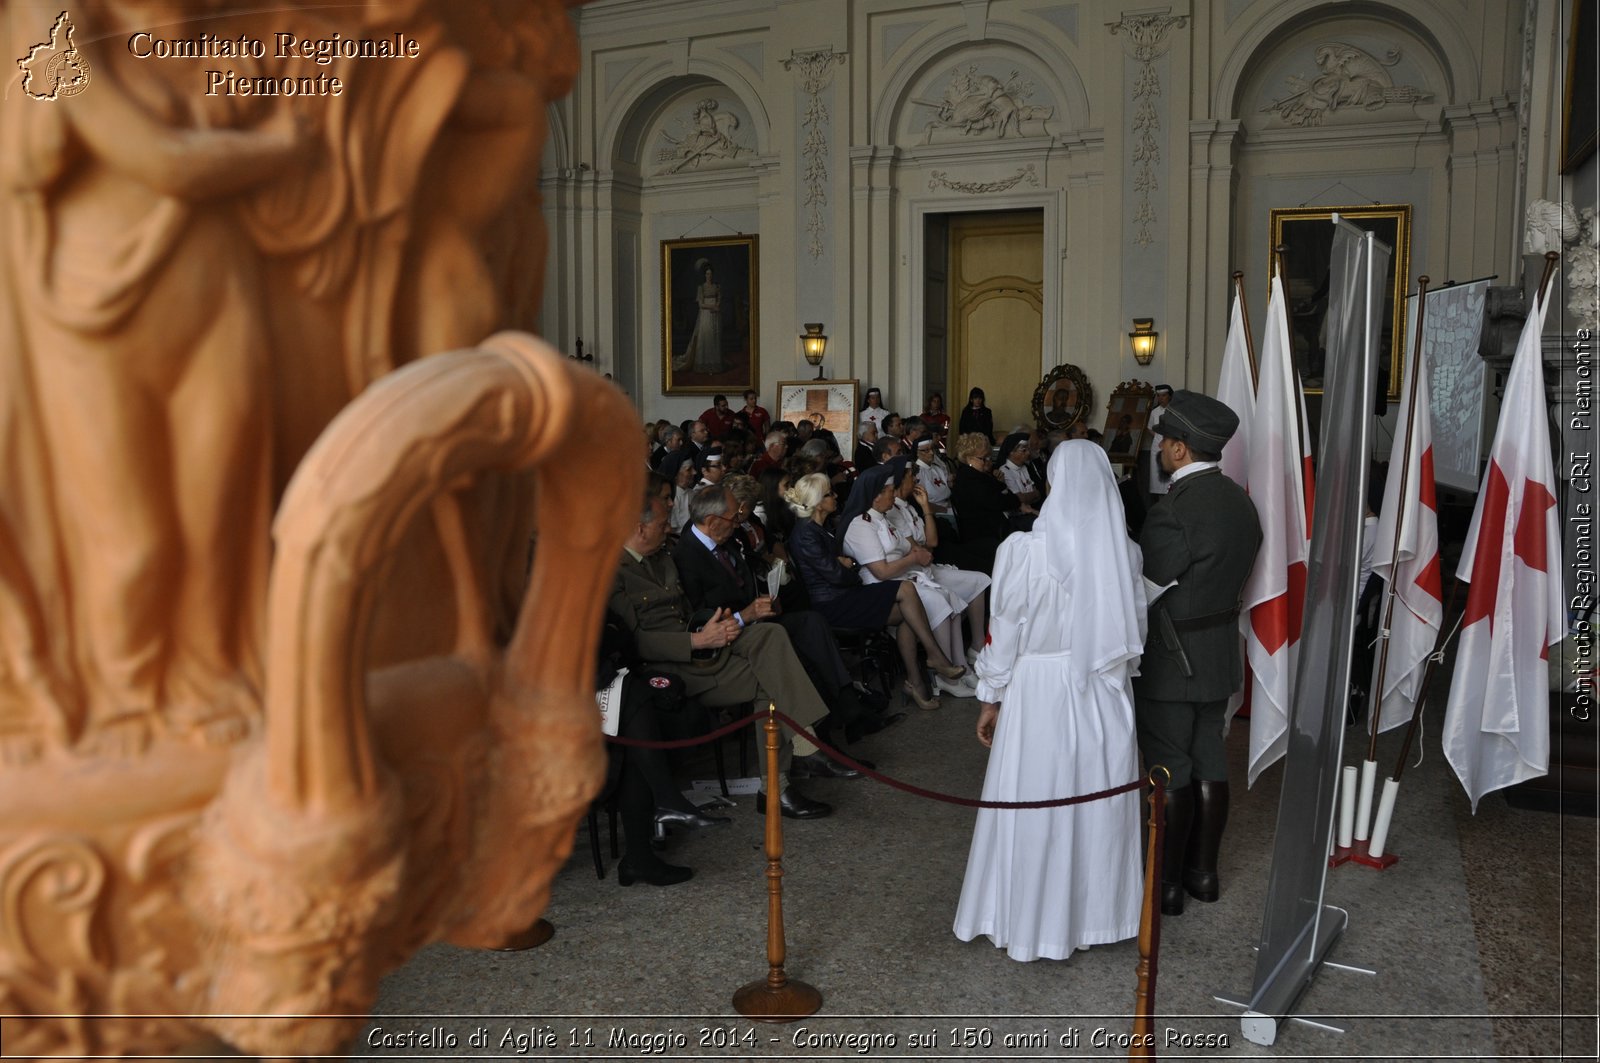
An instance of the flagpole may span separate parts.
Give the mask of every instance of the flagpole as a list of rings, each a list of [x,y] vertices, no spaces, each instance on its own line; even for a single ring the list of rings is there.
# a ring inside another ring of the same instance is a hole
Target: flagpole
[[[1542,306],[1546,298],[1547,289],[1553,275],[1556,264],[1559,258],[1559,253],[1550,251],[1545,253],[1545,265],[1541,278],[1537,295],[1538,305]]]
[[[1419,726],[1427,695],[1428,686],[1436,663],[1442,661],[1447,644],[1454,633],[1442,626],[1434,650],[1427,659],[1421,679],[1411,721],[1403,740],[1391,780],[1398,783],[1403,773],[1415,735]],[[1452,584],[1451,593],[1442,616],[1447,619],[1454,607],[1462,582],[1458,577]]]
[[[1295,394],[1294,410],[1297,424],[1297,437],[1302,456],[1309,439],[1304,416],[1304,387],[1298,370],[1294,365],[1294,349],[1291,335],[1287,349],[1291,370],[1294,376]],[[1286,254],[1288,249],[1285,244],[1279,244],[1272,249],[1277,267],[1276,275],[1285,290],[1285,309],[1287,313]],[[1311,514],[1307,513],[1307,527],[1309,532]],[[1303,497],[1299,502],[1302,506],[1306,503]]]
[[[1401,748],[1392,779],[1397,782],[1403,773],[1415,735],[1419,726],[1429,683],[1434,667],[1443,658],[1446,646],[1454,633],[1442,626],[1434,651],[1429,657],[1424,670],[1413,715]],[[1559,254],[1552,251],[1545,254],[1545,264],[1536,299],[1540,305],[1544,300]],[[1442,616],[1447,621],[1453,609],[1462,582],[1458,576],[1453,582],[1449,601]]]
[[[1377,667],[1369,697],[1370,734],[1367,761],[1376,762],[1379,725],[1395,600],[1397,596],[1395,575],[1400,563],[1400,552],[1407,506],[1406,502],[1418,410],[1416,405],[1421,363],[1422,338],[1426,301],[1430,277],[1422,274],[1418,279],[1418,296],[1412,367],[1408,398],[1409,417],[1406,429],[1398,496],[1398,506],[1390,555],[1390,577],[1387,582],[1383,621],[1380,628],[1380,645]]]
[[[1243,282],[1245,275],[1243,271],[1235,271],[1232,276],[1236,289],[1236,297],[1239,302],[1244,329],[1244,336],[1247,355],[1252,374],[1252,389],[1259,387],[1259,374],[1250,321]]]

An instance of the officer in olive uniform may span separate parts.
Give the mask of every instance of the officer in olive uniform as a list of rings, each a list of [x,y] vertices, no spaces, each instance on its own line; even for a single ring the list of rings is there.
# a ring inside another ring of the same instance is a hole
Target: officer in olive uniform
[[[763,709],[769,699],[800,725],[810,728],[829,712],[794,652],[787,634],[778,625],[756,624],[742,629],[728,610],[719,610],[691,631],[691,610],[672,558],[661,550],[668,530],[668,509],[658,496],[653,496],[633,535],[627,541],[609,607],[634,638],[640,658],[685,680],[687,694],[711,706],[741,705],[755,699]],[[780,810],[786,818],[817,818],[831,814],[831,805],[807,797],[787,783],[792,759],[805,762],[806,774],[839,778],[856,777],[859,773],[830,761],[806,739],[783,730],[780,739]],[[765,810],[764,793],[757,806]]]
[[[1158,457],[1162,470],[1171,476],[1171,490],[1149,512],[1140,536],[1145,576],[1157,584],[1178,583],[1151,607],[1147,640],[1134,690],[1138,740],[1147,766],[1164,765],[1170,772],[1162,898],[1163,914],[1182,914],[1185,891],[1202,901],[1218,900],[1217,856],[1228,810],[1228,784],[1222,731],[1229,698],[1243,686],[1243,667],[1238,625],[1241,592],[1251,572],[1262,537],[1257,511],[1247,493],[1217,467],[1222,449],[1237,428],[1238,417],[1225,403],[1197,393],[1178,391],[1161,417]]]

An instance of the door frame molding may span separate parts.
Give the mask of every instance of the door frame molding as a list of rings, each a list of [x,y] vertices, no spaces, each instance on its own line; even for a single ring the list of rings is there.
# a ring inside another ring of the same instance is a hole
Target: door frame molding
[[[901,218],[910,267],[902,271],[906,289],[902,294],[908,315],[900,322],[901,334],[909,338],[905,348],[896,354],[897,376],[910,382],[919,405],[926,398],[926,379],[921,354],[927,338],[924,326],[925,216],[931,214],[1005,213],[1026,210],[1042,210],[1043,279],[1041,286],[1041,342],[1039,378],[1054,364],[1048,352],[1063,351],[1064,258],[1066,253],[1066,191],[1062,189],[1043,189],[1029,192],[985,195],[981,198],[941,194],[903,194],[904,209]],[[951,408],[952,397],[946,394],[946,409]]]

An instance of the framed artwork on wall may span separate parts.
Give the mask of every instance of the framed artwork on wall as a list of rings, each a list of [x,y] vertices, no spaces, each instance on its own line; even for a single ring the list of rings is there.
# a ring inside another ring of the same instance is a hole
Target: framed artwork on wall
[[[1036,425],[1042,431],[1068,428],[1081,419],[1086,423],[1094,402],[1093,388],[1080,368],[1071,364],[1061,364],[1050,370],[1035,389],[1031,405]]]
[[[1271,243],[1267,260],[1273,261],[1272,248],[1285,245],[1284,280],[1293,361],[1306,395],[1322,395],[1326,367],[1325,332],[1334,213],[1375,236],[1393,249],[1384,286],[1383,318],[1379,336],[1378,379],[1386,380],[1388,400],[1399,400],[1405,354],[1404,334],[1412,207],[1408,204],[1357,206],[1280,208],[1271,210]]]
[[[661,299],[663,394],[672,395],[734,393],[759,385],[758,328],[758,236],[750,235],[661,241]]]
[[[1562,130],[1561,174],[1573,173],[1596,152],[1600,118],[1594,87],[1600,75],[1600,57],[1596,54],[1600,45],[1600,19],[1597,15],[1595,0],[1573,0],[1568,50]]]
[[[1102,441],[1112,466],[1127,469],[1134,465],[1145,442],[1150,413],[1154,403],[1154,385],[1137,379],[1120,382],[1109,397]]]
[[[796,424],[802,419],[810,420],[813,424],[832,432],[843,456],[848,460],[853,455],[857,439],[857,407],[859,396],[859,381],[855,379],[829,380],[784,381],[778,384],[778,405],[774,420],[785,420]]]

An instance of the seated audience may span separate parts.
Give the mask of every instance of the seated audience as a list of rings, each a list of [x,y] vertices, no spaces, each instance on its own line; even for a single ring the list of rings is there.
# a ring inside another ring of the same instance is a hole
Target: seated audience
[[[896,530],[888,515],[894,506],[902,478],[915,483],[907,458],[899,457],[868,471],[857,481],[839,518],[845,552],[855,560],[862,583],[868,585],[887,580],[906,580],[916,588],[930,626],[945,656],[952,661],[965,660],[960,621],[962,612],[975,597],[980,617],[983,591],[989,579],[979,573],[976,586],[952,569],[964,591],[973,591],[971,598],[946,586],[934,575],[931,550],[921,542],[908,540]],[[955,697],[972,697],[975,691],[972,683],[935,676],[934,687]]]
[[[802,727],[810,727],[827,714],[827,708],[806,674],[783,629],[772,624],[741,628],[728,609],[718,609],[703,619],[695,615],[683,590],[672,557],[661,551],[666,539],[668,514],[656,495],[647,494],[647,504],[625,547],[609,607],[632,637],[642,660],[684,680],[687,695],[710,707],[741,706],[753,701],[774,702]],[[821,766],[826,759],[809,740],[784,728],[780,742],[779,804],[783,815],[790,818],[817,818],[831,814],[831,806],[807,797],[788,782],[793,760],[807,758],[808,773],[821,775],[830,770]],[[834,775],[847,775],[850,770],[830,763]],[[766,792],[759,794],[758,811],[765,811]]]
[[[673,553],[685,594],[698,612],[727,608],[742,627],[769,621],[783,628],[818,692],[829,707],[829,715],[817,723],[816,732],[832,743],[831,731],[842,741],[881,730],[885,722],[860,701],[828,623],[813,610],[782,611],[740,553],[728,547],[739,517],[740,506],[731,491],[717,487],[697,490],[691,500],[691,533],[682,536]],[[853,777],[831,761],[797,758],[791,772],[801,778],[814,770],[824,777]],[[764,749],[764,734],[756,744]]]
[[[876,444],[880,438],[875,421],[862,421],[859,437],[855,449],[854,463],[857,474],[878,463],[876,452]]]
[[[608,753],[619,761],[616,800],[625,846],[617,877],[620,886],[631,886],[636,880],[663,887],[680,883],[692,877],[692,869],[664,862],[652,850],[655,828],[675,827],[701,829],[729,824],[728,817],[705,814],[687,799],[674,781],[666,751],[649,747],[612,745]],[[691,711],[680,681],[644,665],[619,619],[608,615],[597,656],[596,688],[602,696],[619,698],[616,735],[637,741],[654,742],[692,737],[709,729],[704,712]]]
[[[933,552],[935,562],[930,573],[940,584],[968,603],[965,610],[969,636],[965,655],[970,664],[986,634],[985,592],[990,582],[990,577],[980,569],[967,566],[957,559],[966,556],[962,550],[943,551],[943,536],[931,502],[921,485],[914,467],[909,465],[901,475],[893,508],[887,513],[891,526],[903,540],[922,544]]]
[[[928,685],[918,661],[919,644],[934,670],[947,680],[956,681],[966,674],[965,666],[954,664],[939,646],[915,587],[906,581],[893,581],[862,585],[852,558],[842,554],[825,521],[838,509],[838,499],[824,475],[812,474],[798,480],[784,495],[797,520],[788,545],[799,577],[804,583],[813,606],[834,628],[875,629],[897,624],[896,640],[908,677],[904,691],[921,709],[936,709],[940,704]]]
[[[957,444],[957,466],[952,488],[952,506],[963,542],[986,558],[981,571],[992,571],[993,555],[999,544],[1011,531],[1010,514],[1029,510],[990,471],[993,463],[989,438],[981,433],[969,433],[960,437]]]

